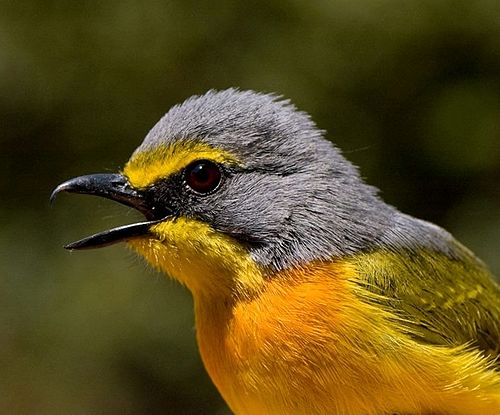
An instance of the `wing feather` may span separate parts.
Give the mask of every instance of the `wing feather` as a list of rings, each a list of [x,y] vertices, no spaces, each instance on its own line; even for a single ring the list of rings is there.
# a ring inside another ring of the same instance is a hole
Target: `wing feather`
[[[467,344],[495,358],[500,357],[500,288],[487,268],[466,248],[454,241],[455,256],[451,257],[445,254],[424,249],[396,252],[389,250],[381,250],[356,256],[355,260],[358,276],[356,283],[364,288],[361,292],[364,300],[382,306],[393,315],[398,327],[409,336],[422,343],[440,345],[462,345]]]

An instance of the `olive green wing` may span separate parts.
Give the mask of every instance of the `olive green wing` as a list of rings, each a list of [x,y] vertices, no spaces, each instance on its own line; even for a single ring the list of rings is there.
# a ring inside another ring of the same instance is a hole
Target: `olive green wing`
[[[356,256],[355,263],[358,273],[356,283],[363,287],[364,300],[377,303],[387,309],[396,318],[399,328],[422,343],[442,345],[458,345],[469,344],[480,349],[494,357],[500,356],[500,288],[484,265],[469,251],[457,242],[454,242],[457,255],[453,258],[445,254],[422,249],[400,252],[387,251],[381,250]]]

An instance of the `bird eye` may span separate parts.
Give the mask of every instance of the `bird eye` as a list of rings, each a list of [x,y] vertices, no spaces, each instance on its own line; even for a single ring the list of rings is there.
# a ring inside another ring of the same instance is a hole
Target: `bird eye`
[[[185,170],[185,182],[191,189],[198,193],[205,194],[214,191],[220,184],[222,177],[221,168],[215,163],[208,160],[197,160],[188,165]]]

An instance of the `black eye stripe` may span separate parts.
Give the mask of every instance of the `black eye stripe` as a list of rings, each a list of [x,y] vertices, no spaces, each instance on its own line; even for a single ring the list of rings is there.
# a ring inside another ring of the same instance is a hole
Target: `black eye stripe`
[[[197,207],[203,197],[212,194],[219,189],[224,180],[233,174],[233,166],[223,166],[209,160],[201,159],[193,162],[184,168],[169,176],[156,181],[143,191],[149,205],[153,207],[154,213],[154,217],[159,219],[168,215],[177,217],[181,216],[196,217],[197,213]]]
[[[208,194],[216,190],[219,186],[222,180],[222,168],[217,164],[209,160],[196,160],[189,164],[184,170],[184,181],[190,189],[199,194]]]

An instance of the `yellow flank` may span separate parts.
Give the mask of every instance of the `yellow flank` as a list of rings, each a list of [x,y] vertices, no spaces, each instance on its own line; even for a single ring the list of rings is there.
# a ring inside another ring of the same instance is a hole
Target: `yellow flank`
[[[166,178],[179,171],[193,161],[200,159],[207,159],[219,163],[228,163],[239,164],[235,156],[219,149],[215,149],[204,143],[192,140],[181,140],[169,145],[157,147],[153,150],[142,152],[132,157],[123,169],[123,173],[129,180],[132,186],[138,189],[141,189],[149,186],[159,179]]]
[[[145,257],[149,263],[186,285],[195,295],[204,296],[235,296],[242,298],[251,296],[260,290],[263,284],[263,275],[246,250],[229,237],[212,229],[208,224],[198,221],[181,217],[176,219],[167,220],[152,226],[151,231],[155,238],[144,237],[131,239],[128,245]]]

